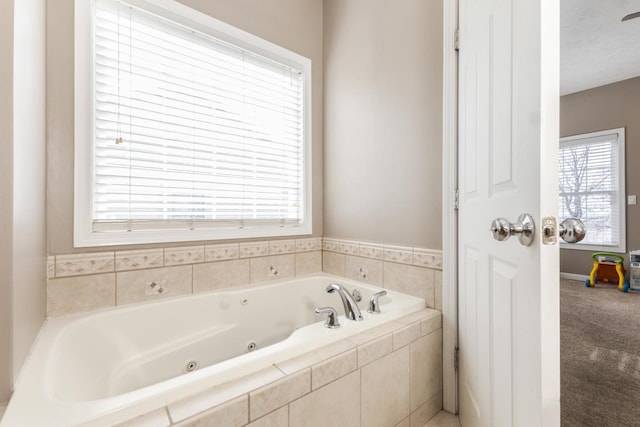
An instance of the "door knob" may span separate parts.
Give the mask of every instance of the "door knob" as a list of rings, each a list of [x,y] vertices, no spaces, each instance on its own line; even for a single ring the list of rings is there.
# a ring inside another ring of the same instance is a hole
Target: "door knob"
[[[556,217],[547,217],[542,219],[542,243],[546,245],[555,245],[557,240],[556,236],[558,235],[568,243],[575,243],[583,240],[586,235],[586,229],[584,224],[581,220],[574,218],[565,219],[557,228],[558,229],[556,234]]]
[[[535,232],[535,224],[531,215],[526,213],[520,215],[517,222],[511,224],[506,218],[498,218],[492,221],[491,227],[490,229],[495,240],[502,241],[507,239],[512,235],[517,235],[519,240],[522,245],[528,246],[533,243]]]
[[[576,218],[566,218],[559,226],[559,235],[565,242],[570,243],[574,243],[582,241],[586,235],[586,229],[584,223],[580,220]]]

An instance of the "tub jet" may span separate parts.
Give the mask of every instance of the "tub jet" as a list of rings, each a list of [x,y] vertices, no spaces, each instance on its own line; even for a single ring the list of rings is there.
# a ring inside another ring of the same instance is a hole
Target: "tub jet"
[[[198,367],[198,361],[196,360],[189,360],[185,365],[185,372],[190,372],[195,371]]]

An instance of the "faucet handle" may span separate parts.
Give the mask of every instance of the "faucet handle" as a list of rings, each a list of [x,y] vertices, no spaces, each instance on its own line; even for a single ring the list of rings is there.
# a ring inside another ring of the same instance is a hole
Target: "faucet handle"
[[[320,314],[327,313],[327,319],[325,322],[324,326],[333,329],[338,328],[341,326],[338,320],[338,315],[336,311],[333,307],[319,307],[315,309],[315,314]]]
[[[387,295],[387,292],[384,290],[376,293],[371,296],[368,312],[374,314],[378,314],[382,311],[380,311],[379,298],[380,297]]]

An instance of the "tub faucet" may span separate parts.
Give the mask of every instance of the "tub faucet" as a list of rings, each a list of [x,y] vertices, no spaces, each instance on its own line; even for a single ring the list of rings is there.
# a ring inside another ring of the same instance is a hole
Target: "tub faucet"
[[[364,320],[357,304],[347,289],[341,284],[334,283],[329,285],[326,289],[327,293],[332,293],[335,291],[337,291],[341,298],[344,306],[345,314],[348,319],[359,321]]]

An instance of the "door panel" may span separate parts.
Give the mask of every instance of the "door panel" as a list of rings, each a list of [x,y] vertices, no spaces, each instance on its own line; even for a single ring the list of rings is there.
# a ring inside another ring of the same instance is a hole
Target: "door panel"
[[[503,260],[493,258],[490,262],[491,268],[490,288],[491,302],[490,310],[491,343],[493,381],[492,412],[495,416],[495,425],[502,425],[507,426],[512,425],[512,388],[511,384],[512,374],[512,350],[513,340],[512,335],[513,291],[516,287],[518,267]]]
[[[559,425],[559,398],[558,251],[558,246],[542,246],[539,229],[531,246],[522,246],[516,237],[500,242],[493,240],[489,227],[493,219],[503,217],[515,222],[521,213],[531,213],[538,228],[543,216],[555,216],[557,209],[557,177],[558,93],[557,89],[558,41],[557,35],[558,17],[557,3],[552,0],[529,0],[525,2],[510,0],[460,0],[459,107],[459,214],[458,245],[460,370],[459,375],[460,417],[464,427],[483,426],[522,426]]]

